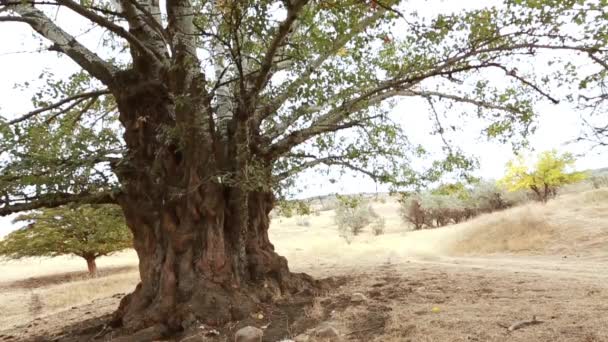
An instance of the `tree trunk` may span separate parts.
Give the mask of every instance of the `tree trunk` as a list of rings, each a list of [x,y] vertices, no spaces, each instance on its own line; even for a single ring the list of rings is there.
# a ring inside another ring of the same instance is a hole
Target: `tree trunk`
[[[134,246],[139,258],[140,282],[133,293],[124,297],[112,320],[113,325],[121,325],[132,331],[162,324],[173,330],[181,330],[199,322],[216,325],[244,318],[259,309],[259,305],[315,285],[308,275],[290,273],[286,259],[275,252],[268,236],[269,214],[275,202],[268,186],[254,182],[260,174],[267,181],[270,177],[270,165],[253,166],[255,158],[246,144],[251,141],[246,122],[233,122],[228,137],[218,137],[212,132],[217,132],[206,119],[209,114],[199,111],[206,106],[198,102],[202,97],[195,96],[197,90],[193,89],[176,104],[164,83],[138,81],[137,77],[124,77],[125,90],[115,92],[121,121],[125,128],[124,138],[129,152],[125,161],[112,166],[122,185],[122,193],[118,198],[134,240]],[[248,117],[240,113],[237,118]]]
[[[187,202],[181,206],[165,207],[160,213],[132,207],[128,203],[124,203],[127,221],[134,233],[134,246],[138,254],[141,280],[134,292],[123,299],[113,321],[134,330],[138,330],[159,323],[165,324],[173,330],[180,330],[198,322],[216,325],[243,318],[259,310],[258,304],[271,302],[276,299],[299,291],[313,284],[311,277],[290,273],[286,259],[278,255],[268,238],[269,212],[272,207],[272,195],[265,193],[249,193],[249,213],[238,212],[231,205],[231,191],[227,191],[228,195],[218,191],[208,191],[198,204]],[[248,225],[241,239],[237,223],[243,215],[247,215]]]
[[[97,272],[96,257],[92,256],[86,256],[85,259],[87,263],[87,266],[90,278],[91,277],[95,277],[97,276]]]

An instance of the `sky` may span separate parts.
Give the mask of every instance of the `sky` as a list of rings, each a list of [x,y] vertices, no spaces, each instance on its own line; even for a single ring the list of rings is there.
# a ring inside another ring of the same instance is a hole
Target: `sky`
[[[31,53],[39,48],[38,39],[34,39],[34,33],[25,24],[15,23],[1,23],[0,36],[0,114],[9,117],[32,109],[29,99],[34,88],[25,90],[15,89],[13,85],[36,79],[42,70],[51,70],[59,76],[68,75],[77,70],[76,65],[66,58],[58,59],[55,52]],[[581,120],[575,108],[566,103],[555,105],[541,102],[536,108],[538,115],[538,130],[530,139],[531,146],[540,151],[556,148],[561,151],[570,151],[579,156],[576,167],[580,170],[604,167],[608,166],[608,159],[604,153],[608,151],[594,150],[588,143],[566,144],[580,135],[581,129]],[[451,138],[454,143],[478,158],[480,165],[477,175],[486,178],[499,178],[503,175],[506,162],[514,157],[511,146],[481,139],[477,128],[471,127]],[[400,101],[393,109],[391,116],[403,126],[409,137],[417,143],[432,147],[439,148],[441,142],[437,136],[429,135],[432,125],[425,102],[418,99],[408,98]],[[346,174],[334,183],[329,182],[329,177],[321,177],[317,174],[305,174],[299,181],[301,191],[297,197],[305,197],[336,193],[349,193],[387,191],[387,186],[378,186],[368,178],[352,174]],[[422,15],[434,15],[440,12],[456,11],[464,6],[470,8],[483,6],[493,2],[472,0],[467,2],[434,0],[434,1],[412,1],[408,3],[418,9]],[[0,218],[0,236],[15,228],[10,222],[10,218]],[[68,32],[80,36],[81,26],[75,25],[66,25]],[[544,68],[543,61],[531,67]],[[68,17],[61,22],[69,21],[75,23],[75,19]],[[95,48],[94,41],[88,41],[90,47]]]

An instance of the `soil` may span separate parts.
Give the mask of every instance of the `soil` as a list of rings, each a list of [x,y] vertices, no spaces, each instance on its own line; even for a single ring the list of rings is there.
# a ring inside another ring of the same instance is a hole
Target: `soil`
[[[242,321],[218,327],[201,326],[163,341],[231,341],[235,331],[246,325],[265,327],[264,341],[277,341],[303,333],[326,320],[335,325],[347,341],[588,341],[608,341],[608,265],[605,261],[572,257],[527,257],[503,255],[495,257],[452,257],[412,258],[402,263],[382,264],[370,269],[336,267],[330,271],[338,277],[332,279],[331,291],[317,295],[304,293],[269,307],[261,307],[259,313]],[[123,293],[108,297],[15,327],[0,332],[0,341],[105,341],[117,338],[122,332],[105,327],[109,315],[117,306]],[[512,331],[505,328],[519,321],[531,320],[534,315],[541,322]],[[306,312],[316,298],[320,301],[322,312],[314,317]],[[368,299],[362,303],[353,303],[350,299],[355,292],[363,293]]]

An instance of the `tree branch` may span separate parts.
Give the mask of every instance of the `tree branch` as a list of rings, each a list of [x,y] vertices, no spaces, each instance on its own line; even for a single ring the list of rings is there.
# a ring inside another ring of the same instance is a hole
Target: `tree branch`
[[[274,101],[263,107],[260,111],[256,112],[254,119],[256,125],[259,125],[262,121],[281,107],[298,88],[308,81],[310,77],[324,62],[347,44],[355,36],[381,19],[386,12],[384,9],[380,9],[370,16],[362,20],[356,25],[352,29],[351,31],[343,36],[337,38],[330,49],[320,55],[306,66],[298,78],[290,84],[283,93],[278,95]]]
[[[122,27],[91,11],[90,11],[85,7],[71,0],[55,0],[61,5],[63,5],[69,8],[83,17],[105,28],[123,38],[142,54],[153,60],[158,61],[162,60],[162,55],[158,56],[155,52],[147,48],[145,44],[134,35],[127,31]]]
[[[0,4],[4,5],[20,15],[22,19],[17,21],[28,23],[37,33],[54,43],[54,50],[60,51],[68,56],[85,70],[103,83],[109,85],[112,83],[114,74],[118,72],[118,68],[104,60],[81,44],[72,36],[59,27],[40,10],[30,4],[19,1],[0,0]],[[6,16],[3,21],[9,21]]]
[[[250,96],[256,96],[263,87],[266,81],[275,60],[275,57],[280,47],[284,42],[297,19],[299,14],[309,0],[296,0],[294,1],[290,1],[290,6],[288,6],[287,15],[286,19],[278,25],[277,32],[264,56],[252,89]]]
[[[95,194],[87,193],[79,194],[59,193],[43,195],[35,198],[28,198],[28,201],[22,203],[10,204],[0,201],[3,205],[0,209],[0,216],[4,216],[19,212],[43,208],[53,208],[72,203],[87,204],[112,204],[117,203],[117,198],[120,194],[109,192],[100,192]]]
[[[109,90],[105,89],[90,92],[82,93],[74,95],[52,104],[46,107],[37,109],[28,113],[22,115],[17,118],[12,120],[8,122],[9,126],[26,120],[36,115],[58,108],[67,103],[74,101],[80,102],[85,100],[89,98],[94,98],[103,95],[110,94]]]

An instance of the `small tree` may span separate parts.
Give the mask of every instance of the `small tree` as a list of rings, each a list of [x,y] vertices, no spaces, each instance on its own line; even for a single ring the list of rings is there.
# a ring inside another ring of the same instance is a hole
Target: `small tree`
[[[14,221],[26,221],[31,222],[24,227],[9,234],[4,240],[0,241],[0,255],[13,259],[17,259],[25,257],[33,257],[69,255],[74,255],[85,258],[90,276],[96,276],[97,271],[96,258],[107,255],[131,247],[132,237],[126,226],[122,212],[119,207],[111,205],[92,206],[88,205],[75,208],[60,207],[18,216]]]
[[[551,150],[540,153],[533,168],[529,168],[525,163],[525,159],[521,156],[507,163],[507,169],[505,177],[498,182],[509,191],[515,191],[526,189],[533,191],[536,199],[543,202],[547,202],[549,198],[553,197],[557,194],[557,189],[565,185],[575,183],[586,179],[586,174],[582,172],[567,172],[574,166],[575,160],[573,155],[569,153],[564,153],[560,155],[556,150]]]
[[[351,237],[357,235],[362,232],[363,229],[379,217],[378,216],[366,199],[353,196],[338,196],[338,205],[335,211],[335,221],[338,226],[341,236],[345,238],[347,242],[351,242]]]
[[[430,220],[428,211],[423,208],[421,202],[419,198],[409,197],[404,196],[400,201],[400,214],[404,222],[413,224],[415,230],[421,229],[426,225],[428,225]]]

